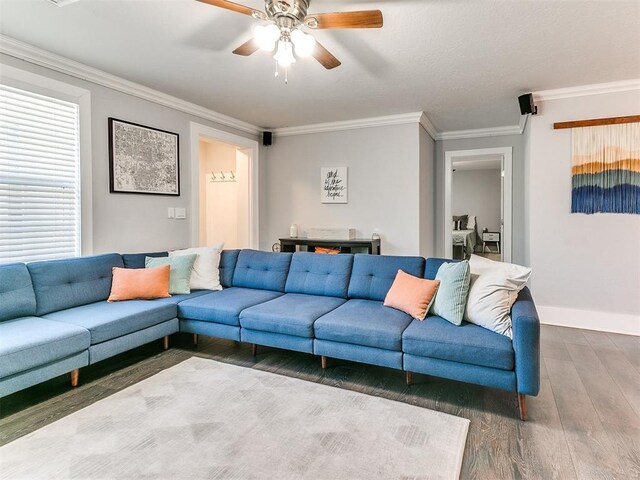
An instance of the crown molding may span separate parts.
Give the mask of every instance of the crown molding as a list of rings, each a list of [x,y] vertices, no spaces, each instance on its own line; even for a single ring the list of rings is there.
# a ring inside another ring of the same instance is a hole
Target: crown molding
[[[302,126],[277,128],[272,131],[278,137],[329,132],[396,125],[412,124],[413,123],[421,125],[431,134],[425,125],[423,117],[434,132],[435,130],[424,113],[425,112],[414,112],[410,113],[359,119],[315,124]]]
[[[436,137],[437,141],[462,139],[473,138],[490,137],[508,135],[518,135],[523,133],[522,119],[519,125],[466,130],[451,131],[438,133]]]
[[[546,101],[583,96],[603,94],[627,91],[640,89],[640,79],[629,80],[605,83],[585,85],[580,86],[556,89],[533,92],[534,101]]]
[[[96,84],[192,115],[253,135],[257,135],[263,130],[259,127],[220,113],[122,78],[33,46],[4,35],[0,35],[0,52],[9,56]]]
[[[435,140],[436,140],[438,133],[436,129],[426,114],[426,113],[422,112],[419,121],[420,126]]]

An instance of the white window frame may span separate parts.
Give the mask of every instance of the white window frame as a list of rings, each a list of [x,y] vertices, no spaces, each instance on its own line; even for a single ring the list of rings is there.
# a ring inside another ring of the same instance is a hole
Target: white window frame
[[[80,221],[81,229],[80,233],[81,255],[93,255],[93,239],[92,164],[91,129],[91,92],[86,89],[27,71],[0,62],[0,83],[5,85],[77,104],[79,108],[79,140],[80,196]]]

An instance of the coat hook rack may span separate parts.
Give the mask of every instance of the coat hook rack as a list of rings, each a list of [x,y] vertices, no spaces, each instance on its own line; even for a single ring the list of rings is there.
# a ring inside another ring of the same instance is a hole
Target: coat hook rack
[[[223,171],[217,172],[212,171],[210,174],[210,183],[225,183],[236,182],[236,175],[234,171],[230,171],[226,172]]]

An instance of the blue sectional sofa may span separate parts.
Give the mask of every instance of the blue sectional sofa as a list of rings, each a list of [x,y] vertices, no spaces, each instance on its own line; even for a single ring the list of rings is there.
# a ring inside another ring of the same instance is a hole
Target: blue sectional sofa
[[[330,357],[404,370],[409,384],[413,372],[442,377],[517,392],[521,419],[526,419],[526,395],[537,395],[539,388],[539,321],[529,290],[524,288],[512,309],[513,340],[470,323],[455,326],[436,315],[419,322],[403,312],[383,306],[383,301],[399,269],[416,276],[433,279],[444,259],[413,257],[359,255],[319,255],[311,253],[271,253],[248,250],[223,251],[220,265],[221,291],[198,291],[165,299],[106,303],[110,288],[112,267],[142,268],[146,255],[167,256],[167,252],[122,255],[112,254],[64,260],[0,266],[0,397],[70,371],[73,385],[78,383],[78,369],[163,337],[168,348],[168,335],[179,332],[216,337],[254,344],[254,355],[258,344],[319,355],[324,369]]]

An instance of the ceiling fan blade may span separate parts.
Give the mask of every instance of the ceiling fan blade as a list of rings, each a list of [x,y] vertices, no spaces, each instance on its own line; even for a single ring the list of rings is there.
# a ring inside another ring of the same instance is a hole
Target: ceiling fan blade
[[[233,54],[245,56],[249,56],[259,50],[259,47],[256,41],[253,38],[243,44],[232,52]]]
[[[319,43],[317,41],[312,55],[322,66],[329,70],[333,69],[341,65],[341,62],[334,56],[324,47]]]
[[[230,10],[239,13],[243,14],[257,18],[264,18],[267,16],[262,12],[253,8],[225,0],[196,0],[202,3]]]
[[[314,14],[307,15],[305,22],[309,28],[320,29],[364,28],[381,28],[383,25],[383,16],[381,10],[369,10],[367,11],[339,12],[332,13]]]

